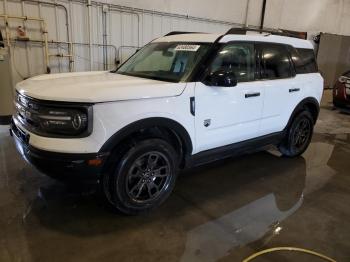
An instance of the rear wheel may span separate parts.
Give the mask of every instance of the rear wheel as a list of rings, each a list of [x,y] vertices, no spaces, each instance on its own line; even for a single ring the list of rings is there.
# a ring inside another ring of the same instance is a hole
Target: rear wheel
[[[314,122],[311,113],[306,110],[297,115],[288,129],[287,134],[284,140],[279,147],[280,152],[285,156],[290,157],[295,157],[300,155],[304,153],[311,141],[312,136],[313,132]]]
[[[165,141],[160,139],[148,139],[139,142],[135,145],[129,147],[114,166],[109,174],[108,180],[108,184],[105,188],[105,194],[114,208],[123,213],[132,215],[146,212],[157,207],[167,199],[174,187],[177,174],[178,159],[177,154],[173,147]]]

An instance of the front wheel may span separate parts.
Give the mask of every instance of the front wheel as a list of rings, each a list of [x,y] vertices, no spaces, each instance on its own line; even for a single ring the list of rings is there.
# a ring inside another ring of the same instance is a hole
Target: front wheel
[[[282,142],[279,147],[280,152],[285,156],[290,157],[295,157],[303,154],[306,150],[311,141],[312,136],[313,132],[314,122],[311,113],[306,110],[297,115],[288,129],[287,134],[285,138]]]
[[[126,214],[133,215],[143,213],[151,210],[157,207],[168,198],[174,187],[177,174],[178,159],[176,151],[170,144],[163,140],[159,139],[149,139],[138,142],[136,145],[130,146],[126,153],[120,158],[109,175],[107,188],[105,188],[105,193],[111,204],[119,211]]]

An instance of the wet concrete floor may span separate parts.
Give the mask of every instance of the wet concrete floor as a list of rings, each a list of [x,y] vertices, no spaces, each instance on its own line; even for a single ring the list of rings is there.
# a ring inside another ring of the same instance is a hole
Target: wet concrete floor
[[[271,150],[230,159],[187,171],[180,175],[174,192],[165,204],[150,214],[138,217],[129,217],[111,213],[96,194],[86,189],[69,188],[41,174],[22,160],[16,151],[6,128],[0,128],[0,261],[187,261],[239,261],[256,252],[270,247],[289,246],[305,248],[320,252],[339,261],[350,261],[350,115],[331,110],[331,106],[327,104],[323,106],[312,143],[303,157],[292,159],[281,158],[275,150]],[[292,252],[282,252],[265,256],[254,261],[322,261],[316,258]]]

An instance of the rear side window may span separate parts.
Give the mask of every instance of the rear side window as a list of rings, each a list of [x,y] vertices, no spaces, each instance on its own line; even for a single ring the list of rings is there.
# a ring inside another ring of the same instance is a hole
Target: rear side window
[[[282,45],[266,44],[262,45],[261,78],[264,79],[279,79],[288,78],[293,76],[291,63],[288,52],[286,46]]]
[[[296,74],[298,74],[317,73],[318,71],[317,65],[314,52],[313,49],[295,49],[291,47],[292,60],[293,60],[295,66]]]

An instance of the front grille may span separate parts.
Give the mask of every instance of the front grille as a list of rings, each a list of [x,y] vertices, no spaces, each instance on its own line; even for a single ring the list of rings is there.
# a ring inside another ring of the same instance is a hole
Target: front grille
[[[11,132],[18,138],[23,142],[27,144],[28,144],[29,140],[29,135],[27,134],[14,124],[13,120],[12,119],[11,128]]]
[[[30,131],[33,131],[39,127],[39,120],[38,116],[40,108],[40,104],[38,102],[33,99],[26,96],[20,95],[22,94],[17,93],[15,99],[16,114],[16,118]]]

